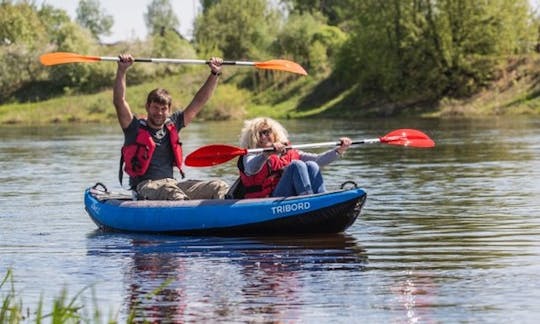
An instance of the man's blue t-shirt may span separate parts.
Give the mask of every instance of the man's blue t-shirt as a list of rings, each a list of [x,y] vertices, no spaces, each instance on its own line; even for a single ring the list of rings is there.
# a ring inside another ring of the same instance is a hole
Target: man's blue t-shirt
[[[151,162],[147,171],[144,175],[137,177],[130,177],[130,185],[133,189],[141,182],[145,180],[156,180],[174,177],[173,169],[174,161],[174,157],[171,146],[169,133],[165,125],[160,129],[154,129],[148,126],[148,129],[151,134],[153,140],[156,144],[156,149],[152,157]],[[134,116],[132,121],[128,127],[124,131],[124,145],[133,143],[135,142],[140,124],[139,120]],[[176,111],[169,118],[175,125],[178,131],[184,127],[183,111]]]

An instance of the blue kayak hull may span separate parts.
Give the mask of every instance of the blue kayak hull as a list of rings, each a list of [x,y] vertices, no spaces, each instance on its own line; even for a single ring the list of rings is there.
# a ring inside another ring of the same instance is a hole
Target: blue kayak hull
[[[108,231],[158,233],[184,235],[263,235],[325,233],[341,233],[355,222],[367,197],[362,189],[356,188],[313,195],[278,198],[208,200],[162,201],[135,200],[113,198],[109,199],[93,194],[91,189],[86,190],[84,196],[86,211],[101,230]]]

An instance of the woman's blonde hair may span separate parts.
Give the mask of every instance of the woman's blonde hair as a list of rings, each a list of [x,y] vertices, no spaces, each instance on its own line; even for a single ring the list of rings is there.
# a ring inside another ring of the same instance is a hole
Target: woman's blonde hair
[[[240,138],[240,147],[251,149],[252,148],[256,148],[260,137],[259,131],[269,128],[274,135],[275,142],[289,143],[287,130],[278,122],[270,118],[266,117],[259,117],[244,122],[244,126],[241,131]]]

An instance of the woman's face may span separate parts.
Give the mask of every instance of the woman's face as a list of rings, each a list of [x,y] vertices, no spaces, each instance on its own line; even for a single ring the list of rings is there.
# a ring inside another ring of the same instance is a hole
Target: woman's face
[[[259,128],[257,136],[258,136],[258,147],[271,147],[275,140],[275,136],[271,128],[267,125],[263,125],[263,126]]]

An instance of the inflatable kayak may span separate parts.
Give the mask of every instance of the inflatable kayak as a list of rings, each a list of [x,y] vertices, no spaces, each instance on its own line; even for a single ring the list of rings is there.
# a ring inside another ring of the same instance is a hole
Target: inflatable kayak
[[[183,235],[243,235],[247,236],[256,235],[327,233],[341,233],[355,222],[366,199],[366,192],[359,188],[345,189],[318,194],[303,196],[245,199],[227,199],[168,201],[134,200],[128,195],[109,192],[103,185],[97,184],[84,192],[85,209],[99,228],[106,231],[152,233]]]

